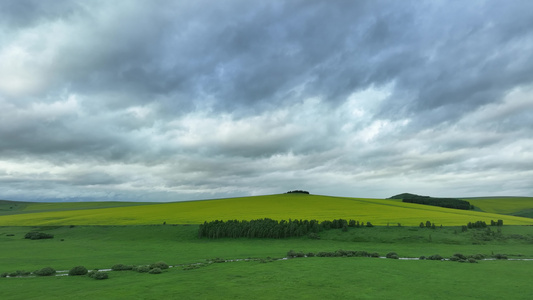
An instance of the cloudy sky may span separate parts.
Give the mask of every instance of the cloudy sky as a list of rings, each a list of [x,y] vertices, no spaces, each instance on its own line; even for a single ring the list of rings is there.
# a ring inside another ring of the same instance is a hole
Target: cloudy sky
[[[177,201],[280,193],[300,188],[315,194],[382,198],[405,192],[436,196],[533,196],[533,1],[489,1],[211,1],[1,0],[0,5],[0,199],[39,201]]]

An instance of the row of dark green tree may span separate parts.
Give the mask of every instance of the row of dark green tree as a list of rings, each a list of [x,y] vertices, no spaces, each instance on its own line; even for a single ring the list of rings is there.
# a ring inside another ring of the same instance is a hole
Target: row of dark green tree
[[[291,190],[293,191],[288,191],[287,194],[294,193],[309,194],[311,194],[307,191],[303,190]]]
[[[221,221],[217,220],[209,222],[205,222],[199,226],[198,236],[201,238],[209,238],[213,239],[222,238],[239,238],[243,237],[252,238],[280,238],[297,237],[319,232],[324,230],[335,229],[342,229],[347,230],[348,227],[374,227],[369,221],[365,223],[353,220],[337,219],[330,221],[328,220],[320,222],[316,220],[283,220],[279,221],[267,218],[248,221],[245,220],[241,221],[235,220]]]
[[[425,196],[416,195],[416,194],[404,193],[390,197],[390,199],[402,199],[402,202],[420,204],[426,205],[437,206],[447,208],[460,209],[465,210],[469,210],[475,208],[469,202],[464,200],[453,198],[440,198]]]

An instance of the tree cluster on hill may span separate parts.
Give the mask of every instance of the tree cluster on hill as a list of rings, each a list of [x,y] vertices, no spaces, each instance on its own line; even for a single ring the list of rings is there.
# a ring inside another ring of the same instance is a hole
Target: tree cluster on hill
[[[283,220],[279,221],[266,218],[248,221],[245,220],[241,221],[235,220],[221,221],[217,220],[210,222],[205,222],[199,226],[198,234],[200,238],[204,237],[213,239],[222,238],[238,238],[242,237],[253,238],[278,238],[297,237],[317,233],[324,230],[335,229],[340,229],[347,230],[348,227],[373,227],[371,223],[367,221],[366,225],[362,222],[352,220],[336,219],[332,221],[327,220],[320,222],[316,220]]]
[[[413,203],[427,205],[436,206],[448,208],[467,210],[473,209],[473,205],[472,205],[467,201],[459,199],[453,198],[438,198],[427,196],[422,196],[414,194],[404,193],[390,197],[390,199],[400,199],[406,203]]]
[[[293,193],[297,193],[308,194],[310,193],[308,191],[300,190],[294,190],[292,191],[288,191],[287,194]]]

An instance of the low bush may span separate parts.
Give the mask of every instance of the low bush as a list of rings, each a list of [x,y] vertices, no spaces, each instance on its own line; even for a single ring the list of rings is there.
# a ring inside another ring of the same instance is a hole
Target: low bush
[[[8,273],[6,272],[2,273],[0,275],[1,278],[4,278],[8,276]]]
[[[54,237],[54,235],[40,232],[30,232],[26,233],[24,238],[27,239],[35,240],[40,239],[50,239]]]
[[[471,257],[466,260],[470,263],[477,263],[479,262],[475,259]]]
[[[31,272],[22,270],[18,270],[14,272],[7,273],[9,277],[18,277],[27,276],[31,274]]]
[[[471,258],[473,258],[477,260],[480,260],[485,259],[485,255],[481,254],[474,254],[476,255],[472,255]]]
[[[160,261],[155,263],[154,263],[150,265],[150,269],[158,268],[161,269],[168,269],[169,267],[169,266],[166,262]]]
[[[111,267],[111,269],[114,271],[119,271],[132,270],[133,268],[133,266],[132,265],[116,264]]]
[[[86,268],[83,266],[77,266],[69,270],[68,275],[71,276],[77,276],[86,275],[88,272],[87,268]]]
[[[305,255],[308,257],[313,257],[316,255],[312,252],[310,252]]]
[[[390,252],[386,254],[386,258],[395,259],[399,259],[399,257],[397,253],[395,252]]]
[[[466,256],[460,253],[455,253],[453,256],[463,260],[466,260],[467,258]]]
[[[152,269],[147,273],[152,274],[158,274],[162,273],[162,270],[159,268],[154,268]]]
[[[146,265],[141,265],[143,266],[137,266],[133,267],[133,271],[135,271],[141,273],[146,273],[150,271],[150,267]]]
[[[460,258],[455,256],[452,256],[448,259],[451,261],[457,261],[462,260]]]
[[[369,254],[370,257],[379,258],[380,257],[379,253],[375,252]]]
[[[37,275],[38,276],[51,276],[55,274],[56,272],[56,270],[50,267],[46,267],[39,270],[34,271],[33,274]]]
[[[99,280],[108,279],[109,277],[107,272],[97,271],[99,270],[95,270],[87,273],[87,276],[94,279]]]
[[[434,254],[436,255],[432,255],[427,258],[427,259],[432,260],[443,260],[443,257],[438,254]]]
[[[495,254],[492,256],[496,259],[508,259],[506,255],[504,254]]]
[[[354,251],[354,256],[359,257],[368,257],[371,255],[368,252],[363,250],[364,251]]]

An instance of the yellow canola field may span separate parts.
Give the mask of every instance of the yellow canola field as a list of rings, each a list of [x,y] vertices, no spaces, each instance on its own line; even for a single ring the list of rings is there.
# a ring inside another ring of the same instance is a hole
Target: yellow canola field
[[[399,202],[392,200],[351,198],[298,194],[282,194],[275,195],[196,201],[153,204],[108,208],[27,213],[21,214],[0,216],[0,226],[32,226],[55,225],[132,225],[155,224],[199,224],[205,221],[234,219],[241,220],[248,220],[261,218],[284,219],[305,219],[330,220],[342,218],[347,220],[352,219],[362,222],[370,222],[375,225],[387,225],[396,226],[398,222],[405,226],[416,226],[428,220],[436,224],[447,226],[464,225],[469,222],[484,221],[488,223],[492,220],[503,219],[505,225],[533,225],[533,219],[472,211],[466,211]]]

